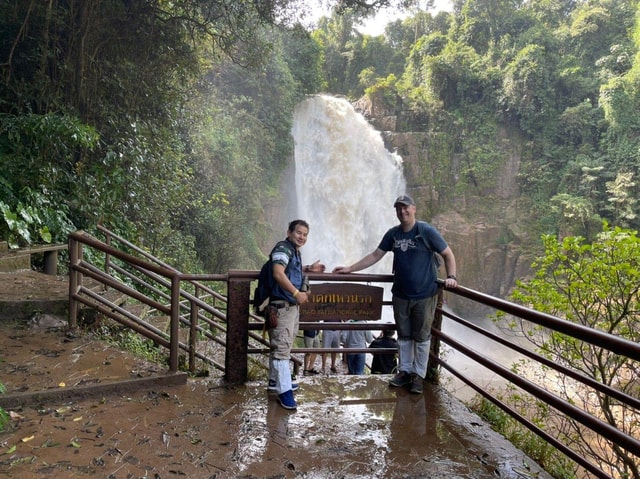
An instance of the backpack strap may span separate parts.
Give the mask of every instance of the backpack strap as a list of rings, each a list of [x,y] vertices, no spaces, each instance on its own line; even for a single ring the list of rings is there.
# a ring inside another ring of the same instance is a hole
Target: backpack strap
[[[427,234],[427,229],[428,225],[426,222],[422,221],[417,221],[418,230],[418,234],[417,237],[419,237],[425,245],[427,249],[433,253],[433,251],[427,240],[428,232]]]
[[[423,221],[417,221],[418,229],[418,233],[417,237],[419,237],[425,245],[428,251],[430,251],[432,255],[432,265],[434,269],[434,273],[437,275],[439,269],[442,263],[441,257],[439,253],[434,251],[429,244],[427,240],[428,233],[427,230],[429,224]]]
[[[257,287],[254,293],[253,306],[257,314],[264,313],[266,306],[270,303],[270,298],[275,282],[272,271],[273,271],[273,263],[271,255],[275,249],[282,246],[287,250],[287,253],[291,258],[295,253],[288,242],[283,240],[277,243],[271,251],[267,260],[263,265],[260,272]],[[289,261],[285,269],[285,274],[288,274],[291,261]]]

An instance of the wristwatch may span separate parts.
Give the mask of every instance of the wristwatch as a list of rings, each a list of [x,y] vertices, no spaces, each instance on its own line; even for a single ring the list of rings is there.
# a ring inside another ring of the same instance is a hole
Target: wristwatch
[[[457,277],[454,275],[449,275],[448,274],[447,279],[452,279],[457,281]]]

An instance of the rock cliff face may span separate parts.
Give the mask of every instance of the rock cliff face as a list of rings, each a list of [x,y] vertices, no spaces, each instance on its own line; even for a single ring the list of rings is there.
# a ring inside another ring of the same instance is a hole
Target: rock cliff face
[[[458,277],[461,285],[497,297],[506,298],[516,281],[530,274],[532,235],[527,227],[527,212],[522,210],[522,200],[517,181],[522,155],[523,142],[516,138],[510,138],[507,131],[500,131],[495,143],[501,146],[503,161],[495,175],[492,188],[471,193],[462,189],[459,180],[462,169],[460,165],[463,159],[451,154],[441,161],[432,159],[434,148],[428,146],[439,139],[433,132],[412,131],[411,122],[394,112],[387,111],[374,99],[364,98],[353,105],[378,130],[382,132],[387,149],[397,152],[403,159],[408,191],[417,202],[418,218],[430,222],[440,230],[456,255]],[[463,314],[486,313],[471,310],[471,304],[465,304],[466,300],[450,295],[448,299],[453,309]]]

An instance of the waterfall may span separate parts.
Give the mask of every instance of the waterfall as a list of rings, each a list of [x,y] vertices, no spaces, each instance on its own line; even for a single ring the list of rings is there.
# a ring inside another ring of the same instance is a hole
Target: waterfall
[[[385,149],[381,135],[344,99],[321,95],[308,98],[300,103],[295,110],[292,133],[295,147],[295,178],[297,215],[310,223],[309,239],[302,252],[307,264],[320,258],[330,272],[335,266],[351,264],[375,249],[386,230],[398,223],[393,204],[394,198],[406,192],[400,156]],[[369,273],[391,273],[392,254],[388,254],[381,262],[363,272]]]

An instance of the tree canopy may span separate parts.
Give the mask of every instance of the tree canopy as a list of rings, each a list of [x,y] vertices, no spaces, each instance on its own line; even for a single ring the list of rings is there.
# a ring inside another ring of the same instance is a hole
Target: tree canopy
[[[591,240],[603,220],[624,227],[637,228],[638,166],[638,43],[637,2],[629,0],[598,0],[591,2],[519,2],[488,0],[456,0],[451,12],[430,13],[430,3],[406,1],[335,1],[333,14],[320,20],[313,32],[302,26],[306,2],[182,1],[36,2],[5,1],[0,6],[0,100],[0,235],[13,245],[63,240],[71,228],[89,229],[101,221],[156,252],[210,270],[260,264],[259,246],[267,232],[262,209],[277,196],[279,178],[291,155],[290,123],[294,106],[305,95],[322,91],[355,99],[365,95],[378,95],[392,112],[409,112],[439,138],[425,147],[427,157],[443,159],[442,169],[455,172],[436,186],[444,209],[452,191],[482,194],[498,184],[495,173],[506,155],[496,132],[505,130],[525,144],[519,181],[533,234],[583,235]],[[362,20],[384,4],[408,9],[408,17],[388,24],[384,35],[374,37],[360,31]],[[236,231],[239,222],[254,225],[248,235]],[[230,241],[240,246],[232,253],[219,246]]]

